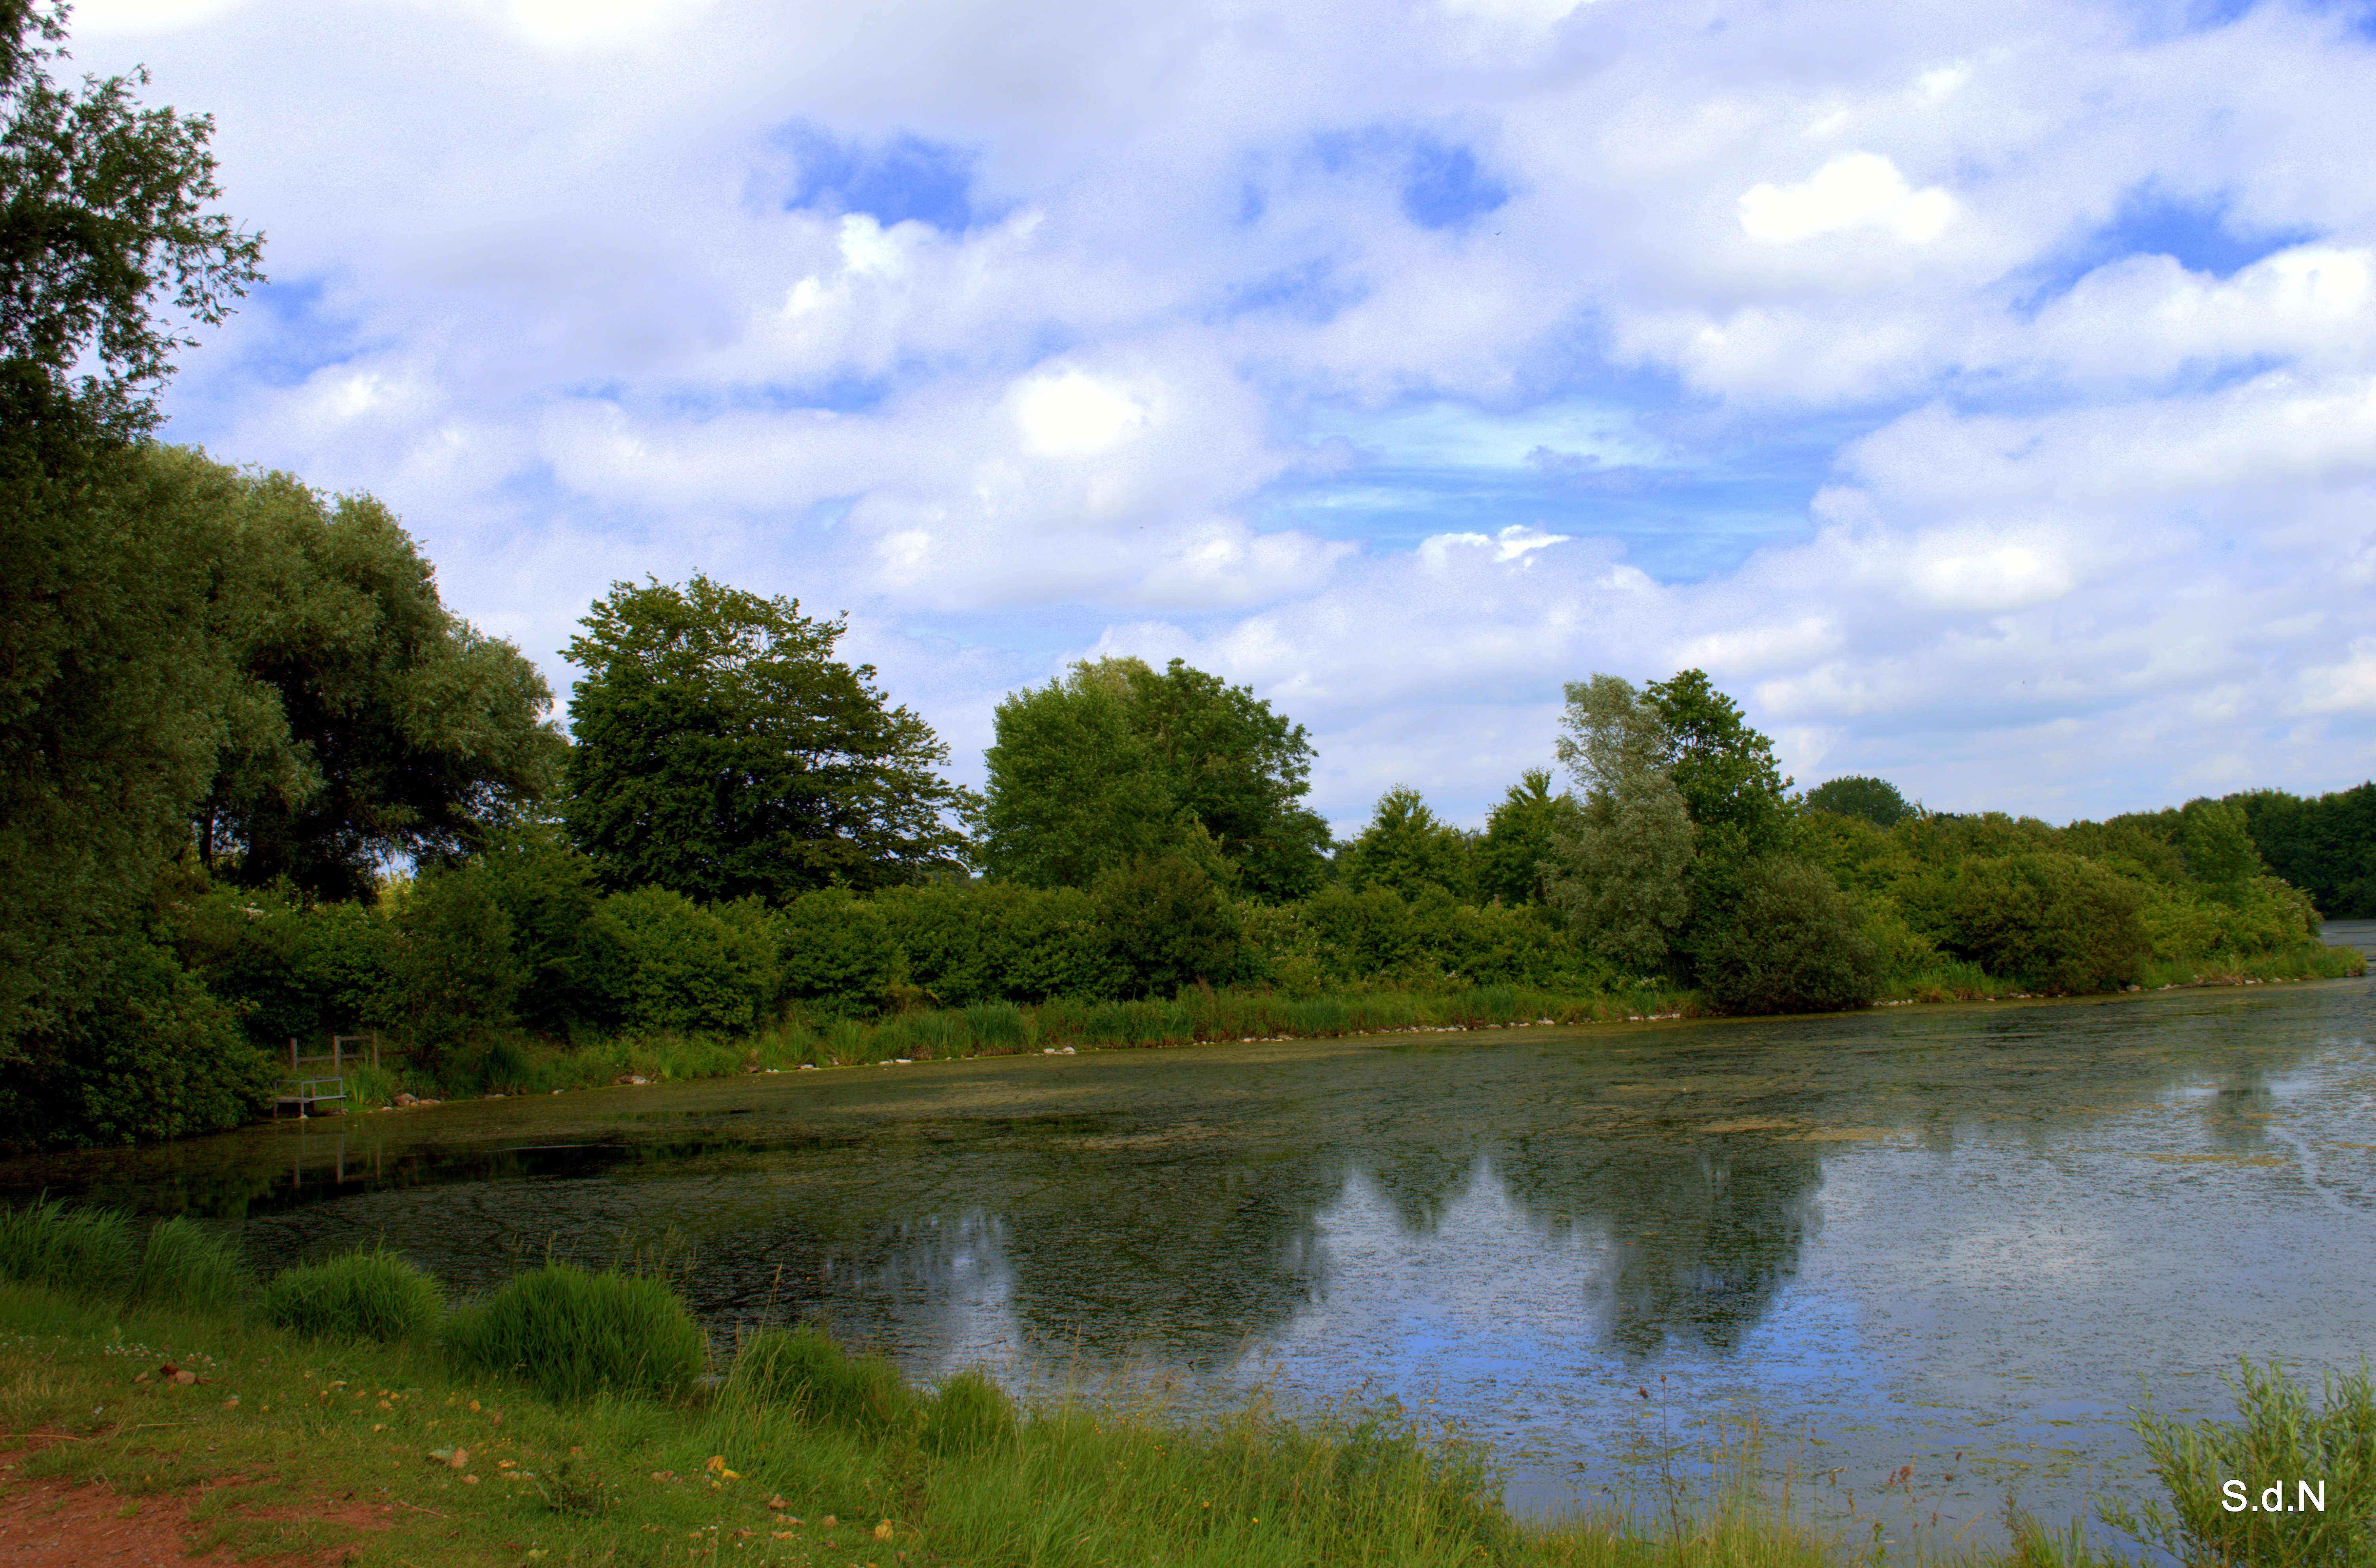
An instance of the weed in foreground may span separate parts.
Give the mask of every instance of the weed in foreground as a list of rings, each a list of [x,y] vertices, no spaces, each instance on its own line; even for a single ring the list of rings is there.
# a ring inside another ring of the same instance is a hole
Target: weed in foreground
[[[435,1285],[407,1260],[382,1248],[348,1253],[322,1263],[288,1269],[269,1281],[258,1305],[266,1323],[320,1339],[370,1339],[386,1343],[426,1338],[436,1329],[443,1307]]]
[[[675,1293],[660,1278],[613,1269],[593,1274],[565,1263],[552,1262],[512,1280],[481,1304],[457,1312],[446,1324],[444,1340],[457,1367],[517,1374],[557,1400],[579,1399],[603,1391],[682,1396],[707,1366],[707,1340]]]

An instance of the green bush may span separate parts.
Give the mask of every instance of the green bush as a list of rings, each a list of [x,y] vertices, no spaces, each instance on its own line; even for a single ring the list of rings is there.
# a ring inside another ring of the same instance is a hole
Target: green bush
[[[2308,1389],[2274,1364],[2260,1369],[2240,1359],[2238,1372],[2227,1380],[2239,1406],[2239,1420],[2229,1424],[2202,1420],[2190,1425],[2156,1415],[2148,1405],[2132,1419],[2174,1508],[2106,1508],[2105,1520],[2182,1562],[2252,1564],[2257,1568],[2345,1568],[2366,1563],[2376,1542],[2376,1386],[2365,1363],[2355,1375],[2323,1379],[2323,1408],[2313,1409]],[[2262,1510],[2260,1493],[2270,1485],[2281,1486],[2284,1512]],[[2323,1507],[2300,1508],[2299,1482],[2312,1486]],[[2238,1510],[2228,1482],[2243,1482],[2246,1506]]]
[[[423,870],[402,899],[398,920],[401,939],[397,970],[402,983],[406,1026],[417,1063],[434,1068],[468,1045],[481,1042],[515,1023],[513,1003],[522,978],[513,952],[513,924],[486,866],[475,863],[457,869]]]
[[[596,1275],[564,1263],[550,1263],[508,1283],[484,1302],[454,1315],[446,1326],[446,1344],[458,1365],[518,1375],[555,1399],[581,1398],[602,1391],[678,1396],[689,1388],[707,1365],[707,1339],[674,1292],[661,1279],[612,1269]]]
[[[645,1033],[748,1030],[774,1002],[781,983],[773,929],[751,909],[740,909],[731,921],[667,888],[648,886],[602,898],[587,924],[583,957],[588,992],[599,1000],[605,1022]]]
[[[944,1005],[968,1006],[979,1003],[1040,1002],[1053,997],[1111,995],[1120,983],[1090,895],[1075,887],[1038,888],[1004,881],[968,884],[937,883],[886,888],[873,898],[893,940],[905,955],[908,980]]]
[[[437,1328],[442,1308],[437,1286],[406,1259],[382,1249],[355,1252],[317,1264],[291,1268],[275,1277],[265,1289],[258,1309],[267,1323],[315,1337],[339,1340],[372,1339],[388,1343],[426,1337]]]
[[[924,1400],[903,1381],[897,1368],[885,1360],[873,1356],[849,1357],[821,1329],[806,1325],[791,1331],[769,1330],[754,1335],[742,1343],[726,1385],[728,1396],[759,1406],[790,1406],[808,1422],[869,1434],[917,1429],[929,1420]],[[960,1396],[960,1406],[972,1396]]]
[[[2075,856],[2048,850],[1967,861],[1954,870],[1930,901],[1943,930],[1942,944],[1949,953],[2037,989],[2069,993],[2107,990],[2132,978],[2148,948],[2140,915],[2147,897],[2144,885]]]
[[[285,1059],[287,1041],[293,1037],[307,1044],[309,1053],[325,1048],[328,1035],[398,1022],[403,1013],[403,985],[397,968],[403,944],[387,909],[353,903],[311,904],[284,885],[272,888],[188,887],[171,902],[172,940],[183,962],[211,994],[239,1010],[244,1032],[262,1051]],[[203,884],[202,874],[191,870],[187,878]]]
[[[246,1293],[249,1282],[237,1250],[185,1218],[174,1217],[153,1224],[130,1283],[129,1297],[136,1301],[197,1311],[220,1310],[234,1306]]]
[[[868,1016],[881,1010],[899,968],[899,950],[883,913],[873,903],[856,900],[846,888],[828,888],[803,894],[781,914],[783,982],[788,995],[830,1013],[847,1016]]]
[[[123,944],[92,1006],[16,1039],[21,1056],[0,1080],[0,1146],[47,1147],[152,1141],[235,1127],[271,1105],[272,1064],[244,1036],[232,1009],[208,993],[168,950],[136,937]]]
[[[1884,980],[1882,960],[1867,932],[1867,915],[1841,894],[1828,873],[1789,857],[1770,857],[1751,862],[1743,871],[1738,902],[1700,938],[1694,953],[1701,984],[1712,1001],[1728,1012],[1773,1013],[1839,1010],[1871,1004]]]
[[[1204,871],[1179,854],[1135,857],[1102,874],[1092,893],[1095,906],[1126,994],[1166,998],[1194,983],[1227,984],[1237,977],[1245,944],[1239,913]]]
[[[123,1211],[67,1205],[64,1200],[45,1198],[0,1211],[0,1276],[87,1298],[109,1294],[122,1282],[131,1263],[130,1220]]]

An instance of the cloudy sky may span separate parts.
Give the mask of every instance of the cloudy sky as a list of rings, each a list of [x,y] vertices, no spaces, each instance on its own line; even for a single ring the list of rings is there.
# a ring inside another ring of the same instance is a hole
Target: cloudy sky
[[[170,437],[390,501],[437,562],[448,603],[525,647],[565,694],[571,624],[614,578],[710,575],[850,619],[844,648],[935,723],[973,780],[999,695],[1097,652],[1177,656],[1249,684],[1314,733],[1316,803],[1347,830],[1396,781],[1468,823],[1550,750],[1562,681],[1702,666],[1775,737],[1799,782],[1874,772],[1936,807],[2094,816],[2250,786],[2345,788],[2376,770],[2376,14],[2363,5],[1758,0],[81,0],[75,66],[152,69],[148,100],[215,113],[229,209],[268,234],[269,287],[193,355],[169,397]]]

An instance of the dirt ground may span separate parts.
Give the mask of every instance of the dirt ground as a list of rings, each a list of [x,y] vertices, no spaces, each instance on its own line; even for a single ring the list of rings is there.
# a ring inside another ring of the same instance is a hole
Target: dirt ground
[[[35,1432],[0,1459],[0,1564],[9,1568],[178,1568],[194,1561],[235,1562],[240,1554],[219,1546],[194,1559],[188,1552],[194,1539],[214,1532],[213,1525],[200,1525],[191,1516],[209,1491],[247,1485],[253,1477],[217,1477],[188,1491],[126,1498],[101,1482],[78,1484],[61,1479],[20,1476],[21,1463],[61,1436]],[[353,1500],[327,1500],[309,1510],[234,1507],[236,1517],[258,1522],[303,1518],[360,1532],[386,1528],[392,1521],[393,1506]],[[352,1547],[337,1547],[250,1559],[294,1568],[327,1568],[349,1561]]]

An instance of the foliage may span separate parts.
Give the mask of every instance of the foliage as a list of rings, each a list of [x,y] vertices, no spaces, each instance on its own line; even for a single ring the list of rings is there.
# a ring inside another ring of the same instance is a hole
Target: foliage
[[[996,1001],[1039,1002],[1056,995],[1111,995],[1120,983],[1094,902],[1087,891],[1069,887],[1038,888],[1009,881],[964,884],[946,882],[883,890],[873,901],[906,961],[908,980],[945,1006]]]
[[[513,952],[513,927],[488,866],[480,861],[452,870],[427,869],[413,881],[398,914],[398,976],[401,984],[409,1036],[420,1060],[432,1066],[463,1047],[480,1042],[515,1022],[513,1004],[520,976]]]
[[[69,1205],[63,1199],[43,1197],[30,1203],[0,1209],[0,1277],[71,1293],[89,1295],[102,1292],[123,1278],[130,1264],[130,1219],[122,1210]]]
[[[1203,870],[1178,854],[1136,857],[1106,872],[1091,892],[1123,990],[1132,995],[1169,996],[1185,985],[1227,982],[1235,978],[1242,958],[1243,934],[1238,913]]]
[[[2275,1568],[2335,1568],[2366,1562],[2376,1545],[2376,1386],[2365,1363],[2355,1375],[2324,1377],[2320,1406],[2314,1408],[2305,1385],[2273,1363],[2259,1367],[2240,1357],[2237,1372],[2226,1380],[2237,1400],[2239,1419],[2229,1424],[2203,1420],[2191,1425],[2156,1414],[2149,1404],[2132,1413],[2132,1422],[2175,1508],[2112,1506],[2103,1510],[2106,1521],[2182,1563],[2251,1563]],[[2305,1507],[2299,1488],[2307,1481],[2323,1506]],[[2264,1508],[2265,1491],[2275,1486],[2279,1508]]]
[[[185,1310],[219,1310],[233,1306],[248,1292],[249,1280],[237,1249],[186,1218],[178,1216],[153,1222],[126,1291],[129,1301],[171,1305]]]
[[[1516,905],[1546,901],[1545,863],[1552,857],[1554,837],[1574,836],[1581,825],[1580,808],[1570,793],[1551,794],[1549,769],[1528,769],[1490,814],[1485,833],[1476,845],[1477,889],[1479,897]]]
[[[292,1266],[271,1278],[258,1302],[259,1314],[270,1324],[319,1339],[395,1341],[424,1339],[437,1328],[443,1308],[435,1284],[401,1255],[376,1249],[349,1253],[319,1264]]]
[[[749,909],[731,921],[666,887],[652,885],[602,898],[588,922],[584,940],[585,984],[600,1004],[604,1023],[645,1032],[750,1028],[773,1005],[780,991],[781,976],[775,932]]]
[[[552,698],[543,678],[513,644],[486,636],[443,607],[431,565],[392,513],[367,494],[327,500],[287,473],[240,473],[191,453],[163,453],[152,460],[180,471],[233,577],[220,634],[237,661],[243,685],[213,786],[197,809],[197,840],[210,865],[230,852],[229,873],[252,886],[285,877],[317,897],[369,897],[378,864],[392,854],[448,860],[474,850],[555,785],[564,743],[544,716]]]
[[[1926,888],[1909,889],[1910,896],[1920,897],[1947,952],[2037,988],[2065,992],[2098,992],[2131,980],[2148,947],[2141,918],[2145,891],[2141,885],[2077,856],[2053,851],[2029,851],[1966,861]]]
[[[1339,858],[1341,881],[1356,890],[1373,885],[1388,887],[1408,899],[1432,885],[1460,899],[1474,897],[1476,876],[1470,836],[1435,817],[1417,790],[1398,784],[1380,798],[1370,822]]]
[[[2278,790],[2261,790],[2228,796],[2224,802],[2242,807],[2257,848],[2271,872],[2308,893],[2318,909],[2329,918],[2376,918],[2376,782],[2307,799]]]
[[[557,1034],[572,1022],[594,1016],[600,1005],[585,988],[582,952],[587,928],[600,895],[592,861],[568,843],[555,822],[537,820],[516,823],[500,831],[473,865],[484,874],[495,903],[508,921],[517,990],[513,1005],[523,1023]]]
[[[849,667],[832,657],[847,623],[803,617],[795,600],[761,598],[697,575],[683,587],[620,582],[586,616],[565,656],[585,671],[573,692],[565,822],[608,886],[621,890],[654,885],[713,902],[755,896],[778,902],[830,884],[864,888],[905,882],[959,861],[966,843],[942,818],[961,798],[939,775],[948,752],[922,719],[876,689],[872,666]]]
[[[208,991],[238,1012],[246,1037],[267,1054],[284,1058],[289,1039],[301,1039],[313,1054],[327,1045],[327,1036],[397,1022],[403,1015],[404,1000],[398,968],[401,939],[387,909],[354,903],[314,904],[285,885],[255,889],[212,886],[192,860],[174,867],[159,891],[166,925],[182,960]]]
[[[1828,873],[1805,861],[1785,856],[1770,856],[1752,862],[1742,873],[1740,899],[1698,941],[1694,956],[1702,987],[1718,1006],[1732,1012],[1774,1013],[1840,1010],[1868,1004],[1877,996],[1887,973],[1868,931],[1866,913],[1843,896]]]
[[[1696,829],[1692,896],[1694,913],[1715,921],[1741,895],[1741,878],[1752,862],[1782,848],[1789,835],[1791,814],[1787,799],[1791,780],[1781,776],[1769,739],[1750,727],[1734,700],[1715,690],[1703,671],[1693,669],[1644,687],[1644,700],[1656,713],[1667,735],[1666,766]]]
[[[1864,776],[1845,776],[1829,780],[1806,793],[1801,803],[1806,809],[1859,818],[1886,829],[1916,813],[1914,807],[1908,804],[1895,786],[1883,779]]]
[[[847,889],[830,888],[806,894],[792,904],[777,921],[785,992],[791,997],[839,1014],[871,1014],[883,1006],[900,968],[900,951],[882,909],[873,901],[856,900]],[[756,917],[757,910],[744,909],[744,919]]]
[[[1586,791],[1579,821],[1573,834],[1554,835],[1545,885],[1548,901],[1566,913],[1592,951],[1621,966],[1645,970],[1660,966],[1689,916],[1697,834],[1687,802],[1664,764],[1671,742],[1656,707],[1622,678],[1596,673],[1588,682],[1569,683],[1558,754]]]
[[[1295,897],[1320,881],[1326,826],[1304,806],[1312,751],[1306,732],[1251,693],[1174,659],[1161,673],[1135,658],[1076,663],[1061,680],[1012,694],[998,706],[980,819],[985,867],[994,875],[1040,886],[1085,886],[1125,859],[1181,849],[1192,828],[1207,835],[1231,870],[1223,878],[1266,900]]]
[[[517,1374],[555,1399],[580,1399],[603,1392],[679,1396],[687,1391],[707,1367],[707,1341],[675,1293],[660,1278],[610,1270],[596,1275],[564,1263],[548,1262],[542,1268],[514,1278],[482,1304],[457,1314],[447,1324],[444,1341],[459,1366]]]
[[[2240,806],[2205,799],[2190,802],[2180,812],[2180,841],[2188,868],[2194,877],[2226,902],[2241,899],[2246,884],[2264,870],[2261,856],[2251,837],[2249,818]]]
[[[271,1066],[243,1034],[231,1009],[207,992],[169,951],[140,933],[122,938],[98,993],[87,1005],[18,1039],[19,1059],[0,1080],[0,1145],[42,1147],[154,1140],[221,1130],[246,1121],[271,1104]]]

